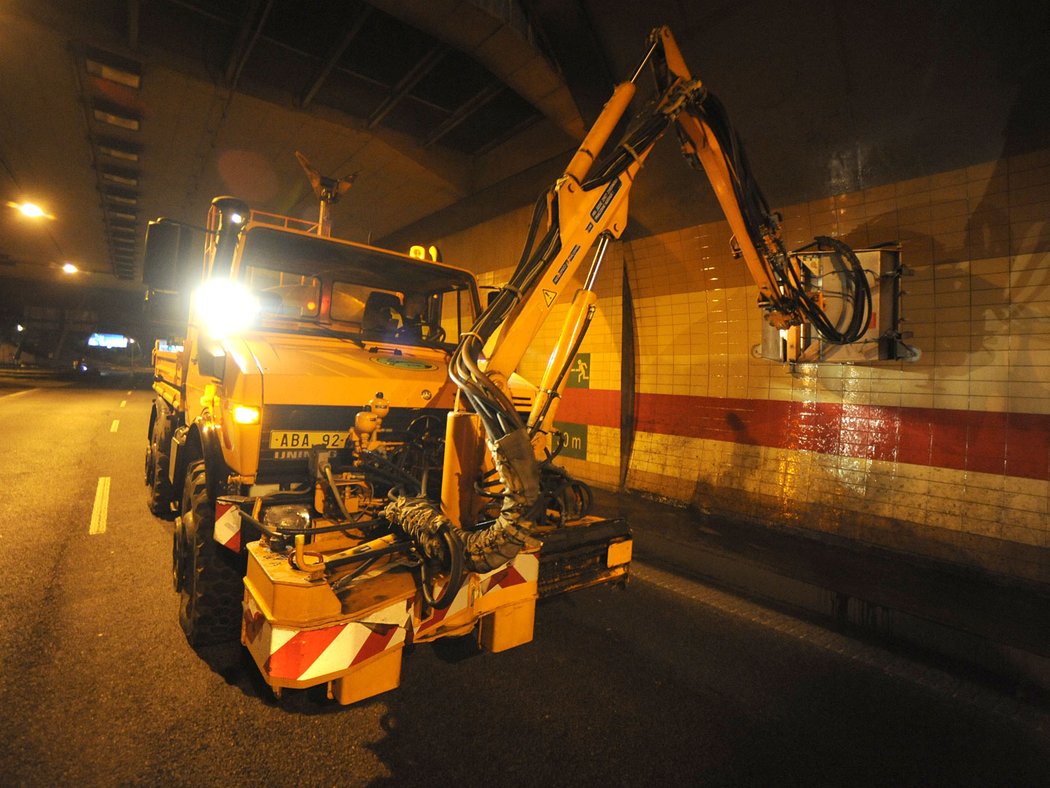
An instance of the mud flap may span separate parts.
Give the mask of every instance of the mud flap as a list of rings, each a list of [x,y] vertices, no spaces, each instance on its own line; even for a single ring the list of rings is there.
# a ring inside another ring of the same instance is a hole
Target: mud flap
[[[536,533],[543,543],[540,553],[538,590],[540,598],[599,584],[617,582],[624,583],[628,580],[632,546],[632,533],[625,519],[602,519],[590,517],[568,525]]]

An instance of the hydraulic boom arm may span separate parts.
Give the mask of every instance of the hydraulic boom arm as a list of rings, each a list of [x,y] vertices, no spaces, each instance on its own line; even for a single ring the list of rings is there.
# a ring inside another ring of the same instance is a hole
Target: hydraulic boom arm
[[[674,124],[687,159],[704,169],[735,236],[735,245],[759,288],[759,305],[768,321],[778,329],[809,323],[830,343],[856,342],[868,325],[872,301],[864,271],[850,248],[833,238],[817,238],[817,244],[839,255],[847,318],[828,319],[818,294],[811,293],[802,267],[786,252],[777,222],[750,173],[742,146],[719,103],[689,71],[668,27],[652,31],[648,52],[631,79],[619,85],[558,181],[537,201],[524,249],[512,277],[461,340],[450,365],[450,375],[460,389],[460,408],[468,402],[477,419],[472,429],[483,433],[504,489],[499,517],[486,527],[464,533],[468,567],[480,570],[500,565],[528,543],[530,529],[545,505],[539,483],[545,440],[570,366],[595,309],[594,281],[610,238],[619,238],[626,227],[628,197],[638,171],[669,125]],[[552,309],[598,242],[583,287],[576,293],[527,422],[516,412],[506,384]],[[622,140],[603,157],[598,159],[635,95],[637,78],[648,63],[656,80],[656,97],[634,120]],[[442,501],[456,523],[470,506],[461,506],[447,486]],[[457,462],[446,457],[446,480],[471,452],[465,448]],[[446,446],[471,444],[450,427]],[[502,325],[486,364],[480,359],[484,346]]]

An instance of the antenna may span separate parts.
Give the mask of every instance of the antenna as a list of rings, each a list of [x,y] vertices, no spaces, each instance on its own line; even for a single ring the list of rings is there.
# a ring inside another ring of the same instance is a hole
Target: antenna
[[[320,202],[320,209],[317,227],[317,234],[326,237],[331,235],[331,223],[330,206],[338,201],[340,197],[349,190],[358,173],[356,172],[339,179],[323,176],[313,167],[301,152],[295,150],[295,156],[305,172],[315,194]]]

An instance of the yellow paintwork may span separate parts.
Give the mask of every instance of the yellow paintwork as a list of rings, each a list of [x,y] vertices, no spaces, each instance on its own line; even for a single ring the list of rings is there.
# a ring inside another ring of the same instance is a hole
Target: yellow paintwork
[[[154,382],[152,387],[155,392],[171,406],[173,410],[178,411],[182,405],[182,395],[180,391],[172,385],[162,379]]]
[[[500,608],[482,620],[480,634],[480,644],[485,650],[496,653],[530,642],[533,638],[536,601],[532,599],[523,601],[516,604]]]
[[[456,388],[447,375],[448,354],[440,349],[398,346],[402,354],[395,356],[391,345],[369,341],[367,350],[346,339],[285,334],[251,333],[242,340],[257,371],[265,380],[265,404],[299,404],[330,405],[365,404],[380,390],[392,407],[451,408]],[[383,361],[414,363],[422,368],[382,367]],[[371,347],[379,348],[376,353],[368,352]],[[430,392],[430,399],[425,398],[424,391]]]
[[[711,184],[747,267],[762,296],[767,297],[779,293],[779,287],[772,271],[753,244],[732,185],[732,177],[727,168],[726,159],[714,133],[705,122],[685,108],[676,118],[676,123],[689,141],[683,145],[687,151],[696,154]],[[701,88],[700,79],[694,79],[669,28],[665,26],[658,29],[659,35],[668,69],[682,85],[687,85],[696,90]]]
[[[382,407],[448,409],[442,504],[453,523],[474,522],[481,503],[473,488],[479,471],[492,466],[477,415],[456,411],[457,389],[448,377],[448,353],[440,349],[367,342],[365,347],[349,338],[288,333],[265,321],[243,334],[222,339],[225,362],[222,383],[201,375],[197,360],[202,336],[192,306],[184,352],[157,357],[157,391],[182,407],[187,424],[202,415],[218,427],[224,459],[239,483],[252,484],[258,471],[262,433],[267,407],[295,405],[337,406],[374,404],[377,418]],[[418,571],[402,557],[385,556],[341,589],[339,581],[359,565],[345,564],[326,571],[323,560],[362,545],[361,536],[334,532],[306,540],[298,536],[296,554],[270,551],[266,539],[248,544],[244,596],[245,622],[241,637],[273,690],[327,683],[330,698],[350,704],[399,685],[402,645],[397,642],[357,664],[318,661],[317,673],[270,670],[270,658],[297,633],[308,633],[295,643],[309,641],[310,633],[346,624],[338,635],[373,627],[398,626],[408,642],[426,642],[478,631],[479,642],[490,651],[502,651],[532,640],[538,585],[538,554],[526,551],[515,559],[522,574],[467,573],[448,612],[426,609],[418,590]],[[514,309],[494,347],[487,368],[523,410],[533,403],[535,389],[514,376],[514,369],[554,304],[569,285],[593,243],[604,231],[618,238],[626,223],[627,193],[647,150],[621,174],[616,187],[583,191],[580,183],[633,95],[633,84],[620,87],[556,188],[563,242],[561,252],[536,289]],[[596,299],[591,291],[579,291],[543,383],[556,394],[555,374],[567,361]],[[609,547],[607,577],[626,576],[632,544],[627,540]],[[246,238],[255,223],[274,224],[254,213],[234,252],[230,277],[237,277]],[[258,408],[261,416],[255,423],[237,423],[235,408]],[[215,248],[210,238],[204,271],[213,269]],[[353,485],[352,474],[344,474],[336,484]],[[547,425],[554,416],[553,406],[543,421]],[[284,224],[288,232],[310,234]],[[370,490],[354,493],[368,499]]]
[[[457,526],[474,522],[474,515],[478,505],[474,485],[478,469],[489,455],[485,448],[480,420],[476,413],[450,412],[447,417],[441,494],[443,513]]]
[[[368,660],[354,667],[352,671],[330,681],[328,685],[328,697],[344,706],[399,687],[400,680],[403,646],[380,653]]]
[[[610,568],[629,564],[632,559],[633,547],[633,540],[629,539],[624,540],[610,544],[607,551],[606,565]]]
[[[584,191],[576,174],[591,157],[584,151],[590,140],[589,135],[571,163],[574,172],[568,172],[556,185],[561,247],[535,288],[511,310],[493,346],[485,372],[499,380],[508,378],[517,367],[526,351],[530,347],[552,308],[574,277],[600,235],[606,231],[618,239],[627,224],[627,199],[634,178],[651,149],[637,152],[637,157],[611,186]],[[630,90],[621,85],[603,111],[595,126],[616,126],[633,91],[633,85],[626,83]],[[592,217],[600,201],[606,205],[597,220]],[[609,132],[602,130],[597,138],[607,137]]]
[[[380,389],[392,407],[452,409],[456,389],[447,376],[448,353],[434,348],[396,346],[401,354],[395,357],[393,345],[369,341],[368,348],[379,348],[373,354],[345,337],[306,336],[272,330],[278,324],[265,322],[240,335],[225,338],[221,343],[227,355],[225,380],[219,386],[200,374],[196,361],[202,334],[195,303],[191,303],[190,316],[182,353],[155,351],[155,390],[177,411],[183,411],[185,423],[192,423],[201,415],[221,428],[223,459],[243,483],[252,483],[258,471],[262,424],[237,424],[231,409],[237,406],[261,408],[265,420],[265,405],[365,405]],[[315,238],[316,227],[308,222],[253,210],[239,237],[229,276],[237,278],[247,238],[254,226],[280,227],[287,233]],[[209,233],[201,280],[207,279],[214,266],[216,235]],[[462,275],[466,270],[429,260],[428,265]],[[325,241],[363,249],[373,248],[340,239],[326,237]],[[208,229],[216,230],[219,216],[213,206],[209,216]],[[383,362],[416,362],[417,369],[405,365],[382,367]],[[410,258],[407,254],[383,250],[387,254]]]
[[[565,175],[579,183],[583,182],[596,158],[603,148],[635,95],[636,89],[634,83],[626,82],[616,86],[613,93],[566,168]]]

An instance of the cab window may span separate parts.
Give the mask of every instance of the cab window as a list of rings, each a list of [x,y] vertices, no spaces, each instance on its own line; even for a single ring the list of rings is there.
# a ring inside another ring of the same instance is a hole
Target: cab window
[[[319,278],[298,273],[254,266],[246,266],[244,283],[259,297],[261,312],[268,315],[293,318],[316,317],[319,311],[321,283]]]

